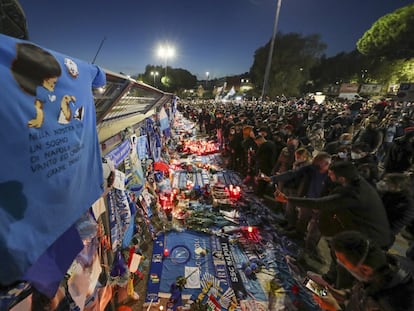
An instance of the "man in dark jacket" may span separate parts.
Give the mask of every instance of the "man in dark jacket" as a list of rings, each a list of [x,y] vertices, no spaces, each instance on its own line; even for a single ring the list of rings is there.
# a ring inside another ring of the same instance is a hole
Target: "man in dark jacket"
[[[332,182],[340,184],[327,196],[313,199],[309,198],[299,198],[289,197],[288,200],[302,207],[306,207],[320,210],[322,218],[332,216],[327,223],[321,223],[324,219],[320,219],[320,228],[323,235],[327,236],[331,236],[339,231],[352,230],[358,230],[364,233],[376,242],[383,248],[391,247],[390,228],[387,218],[386,212],[380,197],[375,189],[361,177],[353,164],[346,161],[333,163],[329,169],[328,174]],[[335,221],[338,227],[334,229]]]
[[[358,230],[374,241],[383,249],[388,249],[393,242],[389,224],[384,206],[376,189],[360,176],[355,166],[351,162],[344,161],[333,163],[329,169],[328,174],[332,182],[340,184],[327,196],[315,199],[303,198],[295,198],[289,197],[288,200],[295,204],[302,207],[306,207],[320,210],[319,219],[319,228],[322,236],[329,237],[343,231],[352,230]],[[336,288],[349,288],[352,284],[352,278],[346,270],[336,265],[336,259],[332,253],[333,257],[329,271],[325,274],[325,278],[332,283],[336,283]]]
[[[393,173],[391,172],[401,173],[409,169],[413,165],[414,155],[414,128],[410,128],[402,137],[395,139],[393,144],[388,151],[384,161],[384,165],[385,173]]]
[[[275,185],[279,182],[284,182],[286,187],[290,184],[296,188],[296,194],[298,197],[319,198],[322,194],[328,176],[327,174],[329,166],[331,162],[331,156],[325,152],[321,152],[316,155],[312,161],[312,164],[307,165],[295,170],[291,170],[281,174],[270,177],[270,179]],[[298,216],[297,214],[298,219],[294,221],[288,219],[289,223],[295,225],[293,237],[304,238],[308,227],[309,222],[315,213],[311,209],[298,207],[299,211]],[[308,251],[315,251],[317,242],[319,241],[319,234],[312,232],[318,236],[308,236],[305,246]]]
[[[414,310],[414,296],[413,263],[405,258],[388,255],[379,247],[375,243],[359,232],[353,231],[347,231],[339,234],[334,237],[331,244],[339,264],[349,271],[358,281],[352,288],[349,293],[346,300],[342,303],[338,303],[332,294],[333,290],[328,290],[326,296],[322,297],[314,295],[314,299],[324,310],[367,311],[377,311],[381,310],[392,311],[405,311]]]
[[[270,175],[275,160],[274,153],[275,147],[273,141],[268,141],[262,136],[258,135],[255,139],[256,145],[257,143],[258,148],[256,152],[256,170],[260,173],[258,174]],[[259,179],[257,189],[257,196],[264,196],[267,185],[265,181]]]
[[[414,221],[414,201],[411,181],[408,175],[400,173],[390,173],[384,175],[382,179],[376,184],[377,189],[379,192],[388,216],[393,239],[394,241],[396,235],[406,226]]]
[[[368,145],[369,153],[376,154],[380,147],[382,143],[383,139],[383,133],[377,127],[379,121],[376,117],[372,116],[365,121],[366,125],[360,128],[357,132],[353,138],[353,143],[364,143]]]

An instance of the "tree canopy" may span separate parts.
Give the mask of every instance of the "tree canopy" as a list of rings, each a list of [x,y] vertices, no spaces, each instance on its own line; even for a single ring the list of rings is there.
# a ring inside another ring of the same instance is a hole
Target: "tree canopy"
[[[363,36],[357,41],[357,49],[363,54],[371,56],[383,56],[392,59],[397,59],[414,57],[414,4],[410,4],[382,17],[375,22],[369,30],[365,32]]]
[[[167,67],[167,74],[168,78],[164,78],[165,67],[157,66],[147,65],[144,73],[138,76],[138,80],[139,79],[146,83],[162,89],[166,91],[173,91],[181,89],[190,89],[195,87],[197,80],[196,76],[192,74],[187,70],[179,68],[175,68]],[[154,77],[154,73],[158,74]]]
[[[296,33],[290,33],[286,34],[278,33],[276,37],[275,46],[275,50],[273,54],[269,80],[268,94],[264,94],[273,97],[283,94],[289,96],[294,96],[302,94],[301,89],[309,79],[309,71],[319,60],[322,53],[325,49],[326,45],[320,41],[320,36],[315,34],[306,36]],[[254,62],[250,70],[252,78],[255,82],[256,86],[261,87],[263,84],[263,79],[270,46],[270,40],[266,45],[256,50],[254,58]]]

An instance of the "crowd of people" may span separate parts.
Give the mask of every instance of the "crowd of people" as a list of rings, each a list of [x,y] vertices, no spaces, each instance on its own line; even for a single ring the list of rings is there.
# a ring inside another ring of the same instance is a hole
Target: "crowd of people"
[[[414,310],[414,262],[414,197],[412,192],[414,184],[414,107],[410,103],[383,100],[342,102],[330,101],[319,104],[312,98],[293,100],[282,99],[272,102],[246,102],[182,101],[179,107],[184,116],[197,122],[199,131],[216,140],[224,156],[228,161],[228,168],[239,172],[244,178],[243,182],[265,200],[277,193],[276,201],[285,218],[277,225],[282,234],[303,243],[304,254],[316,260],[325,261],[316,247],[323,237],[330,246],[331,254],[329,271],[316,278],[329,289],[326,297],[315,296],[315,300],[326,310]],[[399,234],[411,244],[404,257],[390,255],[389,251]]]

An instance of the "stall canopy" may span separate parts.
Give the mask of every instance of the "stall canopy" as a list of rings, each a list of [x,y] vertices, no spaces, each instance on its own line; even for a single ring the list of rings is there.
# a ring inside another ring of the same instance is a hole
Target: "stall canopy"
[[[126,76],[114,73],[106,70],[107,84],[101,93],[95,93],[95,99],[97,126],[99,137],[103,152],[109,150],[111,146],[118,144],[122,139],[122,132],[127,128],[132,128],[147,117],[154,113],[154,109],[172,100],[173,94],[167,93],[140,82],[134,80]]]

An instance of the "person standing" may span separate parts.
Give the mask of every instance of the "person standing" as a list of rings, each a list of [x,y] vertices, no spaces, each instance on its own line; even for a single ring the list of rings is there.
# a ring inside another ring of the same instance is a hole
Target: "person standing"
[[[275,148],[273,141],[267,141],[263,136],[259,135],[254,139],[258,147],[255,158],[256,160],[256,169],[260,176],[262,174],[267,175],[267,176],[271,174],[274,162],[274,158]],[[266,193],[267,182],[259,178],[257,188],[257,195],[261,197]]]

